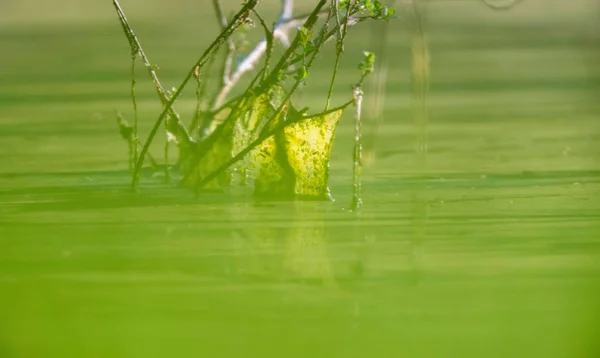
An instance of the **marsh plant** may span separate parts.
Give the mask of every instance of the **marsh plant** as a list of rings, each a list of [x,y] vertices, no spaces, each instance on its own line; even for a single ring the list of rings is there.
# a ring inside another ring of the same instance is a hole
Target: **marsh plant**
[[[320,0],[309,14],[292,16],[292,1],[283,1],[281,15],[274,25],[270,27],[260,14],[257,0],[247,0],[238,12],[229,19],[225,18],[218,0],[213,1],[215,13],[221,24],[221,32],[193,65],[179,86],[170,91],[164,90],[158,78],[155,66],[151,64],[118,1],[113,1],[131,49],[132,70],[131,95],[134,109],[133,126],[119,116],[120,132],[130,145],[130,159],[133,172],[132,188],[136,188],[150,147],[162,127],[167,138],[164,158],[168,159],[168,145],[175,144],[179,151],[179,159],[176,165],[180,172],[180,185],[196,190],[225,188],[234,185],[252,185],[256,197],[284,199],[293,198],[330,199],[328,184],[329,159],[336,128],[344,111],[353,106],[355,112],[354,191],[353,208],[360,206],[361,139],[360,124],[364,80],[374,70],[375,54],[365,51],[362,61],[358,60],[357,80],[353,90],[348,90],[348,102],[332,105],[333,90],[347,35],[351,27],[369,20],[388,21],[394,17],[395,11],[376,0]],[[292,102],[292,96],[301,87],[305,86],[318,55],[328,43],[335,47],[335,58],[327,97],[323,99],[323,108],[313,113]],[[146,140],[141,143],[138,131],[137,106],[135,96],[135,66],[138,59],[143,63],[154,83],[163,108]],[[233,35],[241,28],[250,26],[261,28],[265,37],[234,69],[233,56],[236,51],[236,42]],[[192,78],[196,84],[197,103],[196,112],[189,124],[185,124],[173,105]],[[208,73],[217,61],[221,62],[221,79],[214,94],[207,91]],[[228,94],[244,74],[254,75],[241,95],[232,97]],[[283,54],[275,56],[274,46],[284,46]]]
[[[282,9],[278,20],[271,26],[261,17],[257,0],[247,0],[233,16],[226,18],[218,0],[211,1],[221,31],[192,66],[178,87],[166,91],[157,77],[157,67],[148,58],[117,0],[112,1],[131,48],[131,95],[134,113],[131,125],[121,115],[117,116],[121,134],[129,143],[130,167],[133,172],[131,187],[135,190],[139,183],[143,165],[147,160],[156,168],[156,161],[149,155],[149,149],[160,130],[166,135],[164,171],[168,181],[172,169],[178,172],[180,186],[199,191],[203,189],[223,189],[234,186],[252,186],[255,197],[277,199],[329,199],[329,160],[335,133],[342,114],[351,107],[354,113],[353,192],[352,209],[360,208],[362,159],[361,116],[365,78],[375,70],[375,53],[365,52],[362,60],[357,59],[357,79],[353,88],[347,90],[348,102],[332,104],[334,88],[346,42],[352,27],[368,21],[388,22],[396,17],[394,8],[376,0],[319,0],[310,13],[293,16],[293,0],[282,0]],[[427,119],[424,99],[428,90],[429,56],[423,28],[424,7],[428,0],[410,0],[401,3],[412,35],[413,69],[413,85],[419,108],[415,115],[417,151],[421,156],[425,156]],[[291,100],[299,88],[306,86],[316,61],[324,61],[318,55],[326,45],[334,46],[335,53],[328,90],[322,107],[311,114],[306,107]],[[162,110],[144,142],[139,139],[136,96],[136,65],[142,63],[152,80],[162,105]],[[184,122],[175,107],[176,101],[190,81],[196,84],[196,111],[189,123]],[[249,27],[261,28],[265,37],[240,61],[233,61],[241,52],[235,39]],[[520,0],[482,0],[493,8],[509,8]],[[208,87],[209,75],[218,62],[220,74],[218,83]],[[232,89],[240,84],[239,80],[245,75],[252,76],[245,88],[238,88],[239,95],[231,96]],[[169,149],[172,144],[178,148],[179,156],[177,163],[169,165]],[[379,72],[376,81],[381,82],[385,84],[385,72]],[[274,51],[277,46],[284,50]]]

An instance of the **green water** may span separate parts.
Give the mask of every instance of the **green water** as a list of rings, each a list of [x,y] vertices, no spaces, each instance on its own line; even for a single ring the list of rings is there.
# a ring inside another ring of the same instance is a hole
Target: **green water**
[[[385,118],[377,142],[375,163],[364,168],[364,209],[360,215],[348,211],[351,195],[352,115],[345,116],[337,135],[331,166],[331,190],[336,201],[329,203],[255,203],[243,193],[203,193],[197,198],[146,173],[138,194],[128,192],[127,145],[119,138],[113,111],[118,109],[130,116],[128,47],[109,2],[88,5],[62,0],[63,11],[12,1],[0,19],[0,293],[0,357],[445,357],[597,357],[600,352],[600,164],[598,12],[590,1],[527,1],[513,12],[494,13],[474,2],[432,2],[428,19],[432,64],[426,158],[413,155],[415,139],[410,104],[408,39],[401,22],[393,24]],[[189,67],[217,29],[208,6],[184,2],[129,2],[121,2],[149,57],[161,65],[160,78],[168,87],[177,85]],[[366,26],[347,47],[336,102],[349,100],[348,86],[356,80],[356,56],[369,46]],[[150,83],[141,71],[138,91],[143,135],[161,110]],[[329,53],[312,76],[312,90],[303,91],[301,100],[314,109],[324,104]],[[176,106],[189,119],[194,105],[192,90]],[[158,143],[151,152],[159,159],[163,148]],[[266,0],[262,6],[276,8],[278,2]]]

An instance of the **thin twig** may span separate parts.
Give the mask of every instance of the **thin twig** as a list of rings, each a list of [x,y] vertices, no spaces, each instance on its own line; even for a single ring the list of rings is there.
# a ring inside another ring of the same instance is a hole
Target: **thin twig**
[[[135,170],[131,186],[135,189],[139,181],[144,158],[160,126],[166,115],[171,109],[173,104],[183,90],[197,68],[201,68],[205,64],[208,59],[226,40],[243,22],[247,17],[249,13],[257,4],[259,0],[248,0],[238,13],[234,17],[228,26],[219,35],[204,52],[188,72],[183,81],[167,102],[162,112],[159,116],[147,139],[141,152]]]
[[[265,21],[256,10],[252,10],[259,20],[265,32],[266,46],[266,51],[265,49],[266,57],[265,62],[263,67],[266,75],[268,70],[273,49],[273,43],[274,37],[273,33],[267,26]]]
[[[264,56],[267,49],[267,41],[266,38],[257,44],[251,52],[243,59],[229,78],[229,82],[222,88],[216,97],[212,107],[219,107],[225,100],[227,96],[240,79],[248,72],[252,71],[263,56]],[[311,14],[302,15],[293,17],[288,13],[294,4],[291,0],[282,0],[283,3],[282,12],[273,32],[273,36],[277,39],[287,48],[291,45],[289,38],[289,33],[291,29],[296,28],[303,24]],[[320,10],[318,14],[325,14],[328,10]]]
[[[189,131],[192,133],[196,130],[200,130],[206,120],[206,101],[203,101],[206,93],[208,84],[209,76],[206,76],[202,81],[201,76],[200,69],[198,68],[194,75],[197,81],[196,96],[196,112],[193,118],[192,122],[189,127]],[[216,56],[211,56],[205,67],[204,73],[210,73],[215,61]],[[202,118],[202,121],[199,128],[199,122]],[[202,137],[199,131],[200,136],[198,138]]]
[[[344,25],[342,26],[339,16],[339,0],[332,0],[332,3],[336,18],[336,25],[338,29],[337,35],[336,52],[336,57],[334,65],[333,72],[329,88],[325,109],[326,111],[329,107],[330,103],[333,93],[333,90],[341,56],[344,51],[344,40],[347,33],[348,23],[350,17],[351,9],[355,6],[356,1],[351,1],[348,5],[348,10],[346,15],[344,19]]]
[[[138,150],[138,113],[136,95],[135,87],[136,83],[135,74],[135,64],[137,56],[137,51],[132,51],[131,74],[131,94],[134,113],[133,138],[133,163],[137,162]],[[134,166],[130,164],[130,170]]]
[[[222,70],[221,87],[225,86],[230,81],[229,77],[230,77],[234,54],[235,54],[235,44],[232,38],[228,38],[227,41],[228,46],[223,65]],[[222,10],[219,0],[213,0],[213,5],[218,20],[222,31],[227,27],[227,20]]]
[[[113,0],[113,4],[115,7],[119,17],[120,22],[132,48],[132,53],[137,53],[141,59],[145,66],[155,86],[158,95],[164,106],[168,101],[168,97],[158,78],[155,68],[151,63],[143,50],[141,44],[131,28],[119,3],[118,0]],[[169,110],[170,116],[176,120],[180,137],[182,134],[184,138],[179,138],[180,141],[184,141],[188,145],[191,139],[185,127],[181,121],[179,115],[172,106]]]

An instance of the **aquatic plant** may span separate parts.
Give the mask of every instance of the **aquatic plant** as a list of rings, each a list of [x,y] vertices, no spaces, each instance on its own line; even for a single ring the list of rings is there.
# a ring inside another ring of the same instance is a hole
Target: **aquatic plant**
[[[179,150],[180,185],[197,191],[206,188],[222,188],[233,185],[254,185],[254,192],[257,197],[329,199],[328,178],[329,158],[336,128],[343,112],[353,104],[355,108],[354,198],[353,209],[360,205],[360,180],[361,163],[360,116],[364,78],[373,71],[375,55],[366,52],[364,60],[359,66],[360,76],[347,102],[330,109],[339,62],[344,50],[344,43],[350,27],[368,20],[389,20],[394,17],[394,9],[386,6],[377,0],[320,0],[309,14],[292,17],[292,0],[282,1],[282,12],[274,27],[269,27],[257,9],[258,0],[248,0],[231,19],[226,20],[218,0],[212,2],[221,27],[221,32],[193,65],[179,86],[171,91],[165,91],[159,81],[156,70],[147,57],[139,40],[132,30],[118,1],[112,0],[131,48],[132,68],[131,94],[135,113],[137,109],[135,98],[135,62],[139,58],[147,69],[162,103],[163,109],[146,140],[142,144],[138,138],[137,113],[132,126],[121,118],[119,122],[121,133],[126,133],[130,146],[133,175],[131,186],[134,190],[139,183],[141,170],[153,140],[163,124],[167,138],[164,159],[168,161],[168,145],[173,142]],[[336,52],[329,89],[323,110],[312,115],[292,102],[291,97],[299,87],[305,85],[318,54],[330,40],[335,40]],[[232,36],[240,27],[257,23],[262,27],[265,36],[235,69],[231,58],[237,49]],[[192,78],[196,78],[197,110],[190,126],[185,126],[173,104]],[[218,90],[212,94],[205,93],[208,69],[219,55],[222,62],[222,75]],[[256,74],[241,96],[229,98],[229,93],[242,76],[254,69]],[[279,58],[273,58],[275,39],[287,47]],[[164,170],[169,174],[167,162]]]
[[[196,190],[217,189],[238,185],[253,185],[256,197],[323,199],[330,198],[328,183],[329,158],[336,129],[343,112],[352,105],[355,111],[355,138],[353,158],[353,190],[352,209],[360,208],[362,159],[361,119],[364,79],[374,71],[375,55],[366,51],[363,62],[359,64],[360,76],[353,89],[348,91],[348,101],[330,109],[334,86],[349,29],[357,24],[372,20],[388,21],[396,16],[394,8],[376,0],[320,0],[310,13],[293,17],[293,0],[282,0],[282,10],[277,22],[270,28],[257,10],[258,0],[247,0],[229,20],[225,17],[218,0],[212,2],[221,31],[192,66],[179,86],[166,92],[158,78],[157,67],[150,62],[117,0],[112,0],[131,49],[131,94],[135,121],[131,126],[120,115],[118,121],[121,134],[129,142],[130,163],[133,173],[131,187],[135,190],[139,183],[142,168],[154,139],[163,125],[166,138],[164,171],[168,181],[171,167],[180,171],[180,185]],[[422,104],[415,114],[418,152],[425,156],[427,119],[425,99],[428,88],[428,51],[423,28],[423,9],[426,0],[410,0],[403,4],[412,41],[413,57],[413,82],[416,97]],[[290,100],[300,86],[306,86],[311,69],[319,53],[328,42],[335,42],[335,58],[324,108],[313,115]],[[153,82],[163,108],[145,142],[139,140],[136,94],[135,65],[139,58]],[[264,38],[234,67],[233,55],[239,50],[233,36],[239,29],[257,23],[264,32]],[[186,125],[174,107],[175,102],[192,78],[196,83],[196,110],[190,124]],[[221,77],[216,91],[208,94],[209,73],[217,60],[221,60]],[[229,94],[243,76],[252,71],[254,76],[241,95],[231,98]],[[503,1],[481,0],[487,5],[496,8],[510,7],[520,0]],[[170,144],[178,146],[179,160],[173,167],[168,164]],[[273,58],[276,41],[286,49],[278,58]],[[377,77],[380,82],[386,78],[380,72]],[[383,95],[379,84],[378,95]]]

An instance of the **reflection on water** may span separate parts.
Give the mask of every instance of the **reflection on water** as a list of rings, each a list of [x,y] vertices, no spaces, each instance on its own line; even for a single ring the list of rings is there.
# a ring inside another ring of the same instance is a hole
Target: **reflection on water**
[[[127,192],[126,147],[114,129],[114,107],[130,118],[128,49],[110,6],[99,6],[98,23],[62,22],[48,25],[47,9],[28,6],[35,1],[13,2],[23,13],[0,25],[0,92],[0,302],[0,357],[113,357],[117,358],[210,357],[523,357],[532,358],[597,357],[600,320],[600,200],[598,105],[598,0],[524,0],[512,12],[496,13],[477,1],[427,1],[427,38],[412,30],[408,40],[405,18],[412,24],[419,19],[414,14],[391,23],[384,122],[375,143],[379,156],[363,173],[365,206],[360,216],[343,209],[350,199],[352,120],[341,122],[331,163],[333,203],[260,203],[226,194],[202,193],[198,199],[147,175],[137,196]],[[188,1],[126,0],[140,37],[152,48],[166,85],[176,83],[199,53],[188,33],[211,33],[218,26],[211,15]],[[161,109],[150,82],[137,84],[140,132],[145,134]],[[327,79],[321,90],[311,82],[303,98],[312,109],[322,104],[329,78],[326,58],[310,79]],[[366,40],[357,30],[357,42],[349,42],[342,70],[349,84],[357,79],[353,53],[367,49]],[[430,90],[426,107],[418,89],[411,109],[411,63],[417,80],[430,71]],[[177,103],[183,115],[194,111],[194,93]],[[30,28],[17,20],[35,21],[35,12],[42,23]],[[0,19],[11,15],[0,10]]]
[[[402,4],[406,20],[406,24],[410,39],[412,60],[411,65],[413,126],[413,136],[414,148],[412,172],[417,181],[411,192],[412,235],[411,239],[412,247],[410,260],[417,280],[418,275],[419,257],[421,253],[421,247],[427,236],[428,209],[429,203],[427,192],[428,169],[427,162],[428,140],[428,100],[430,65],[430,58],[426,32],[426,22],[427,2],[420,0],[411,0]]]
[[[337,209],[330,203],[294,202],[290,203],[267,204],[241,203],[232,207],[230,212],[232,224],[237,222],[231,230],[232,251],[229,258],[232,269],[229,274],[240,277],[251,277],[282,282],[306,284],[320,286],[331,289],[339,289],[338,279],[349,280],[359,279],[364,270],[364,237],[362,226],[349,224],[356,228],[348,232],[342,237],[334,237],[340,232],[335,230],[335,226],[327,225],[328,219]],[[334,264],[327,244],[331,241],[344,242],[349,246],[345,257]],[[352,221],[356,216],[356,212],[339,213]],[[258,225],[245,225],[250,220]],[[285,213],[283,217],[275,213]]]

